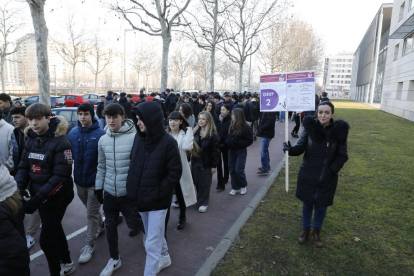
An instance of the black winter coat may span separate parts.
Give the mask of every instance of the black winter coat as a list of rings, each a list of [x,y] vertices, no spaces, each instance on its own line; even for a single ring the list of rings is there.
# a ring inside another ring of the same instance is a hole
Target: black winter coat
[[[194,141],[200,146],[201,150],[196,158],[193,154],[191,160],[192,165],[198,163],[202,163],[204,169],[211,168],[215,168],[219,165],[220,151],[220,139],[218,135],[214,131],[210,138],[202,139],[200,135],[201,128],[194,134]]]
[[[220,140],[220,144],[224,144],[226,143],[226,139],[228,135],[230,126],[231,124],[231,114],[229,113],[228,115],[224,117],[222,121],[218,120],[216,126]]]
[[[221,106],[223,106],[223,104],[224,103],[220,102],[216,104],[215,107],[215,112],[218,117],[221,113]]]
[[[51,208],[62,207],[66,207],[72,200],[74,196],[73,186],[72,171],[73,158],[72,155],[72,142],[66,134],[68,126],[66,118],[58,116],[50,120],[48,131],[40,136],[28,127],[25,131],[26,135],[29,137],[25,144],[24,150],[15,179],[20,190],[24,192],[30,181],[30,193],[32,197],[39,197],[46,206]]]
[[[30,261],[29,253],[27,246],[23,222],[22,216],[21,214],[13,215],[10,209],[3,204],[0,208],[0,275],[21,276],[26,276],[30,275],[29,263]]]
[[[136,202],[137,207],[140,212],[153,211],[165,209],[169,208],[171,202],[173,189],[178,184],[182,174],[182,165],[177,143],[175,139],[164,130],[163,123],[163,113],[159,104],[152,101],[147,101],[134,108],[132,112],[140,117],[147,129],[146,133],[141,132],[139,128],[135,137],[133,146],[131,152],[131,161],[126,186],[128,198]]]
[[[331,100],[327,97],[323,98],[321,98],[320,101],[320,103],[324,102],[328,102]]]
[[[96,114],[99,119],[104,118],[104,115],[103,117],[102,113],[104,109],[104,102],[99,102],[97,105]]]
[[[227,145],[230,150],[237,150],[241,149],[246,148],[252,144],[253,142],[253,135],[252,130],[249,126],[249,125],[245,124],[244,126],[243,124],[242,132],[240,136],[234,134],[233,129],[230,129],[229,135],[228,136],[226,140]]]
[[[254,116],[253,116],[255,121],[259,119],[260,115],[260,103],[257,101],[253,101],[251,102],[254,107]]]
[[[270,139],[274,138],[275,134],[275,128],[277,112],[262,112],[261,116],[260,117],[260,122],[258,127],[257,136]]]
[[[227,105],[225,104],[229,105],[232,110],[234,103],[230,98],[229,101],[223,101],[223,105]]]
[[[129,103],[126,97],[120,97],[119,102],[120,105],[123,106],[125,113],[127,118],[130,119],[131,117],[131,113],[132,107],[131,103]]]
[[[254,120],[254,115],[252,103],[250,101],[246,101],[244,105],[243,110],[245,114],[245,120],[249,122],[253,122]]]
[[[296,197],[307,204],[319,206],[332,206],[338,180],[338,173],[344,165],[348,159],[347,146],[347,140],[349,129],[349,124],[341,120],[335,121],[331,118],[331,124],[324,128],[315,117],[306,117],[303,121],[304,130],[301,135],[295,146],[293,146],[289,152],[289,156],[298,156],[304,153],[303,161],[300,167],[297,183]]]

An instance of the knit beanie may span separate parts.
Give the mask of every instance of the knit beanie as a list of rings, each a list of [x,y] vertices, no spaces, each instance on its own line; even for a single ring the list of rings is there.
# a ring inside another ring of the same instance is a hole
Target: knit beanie
[[[17,185],[14,179],[10,174],[8,170],[4,165],[0,165],[0,202],[2,202],[14,194],[17,189]]]
[[[85,110],[85,109],[89,111],[92,117],[93,118],[95,114],[94,111],[94,106],[93,108],[92,104],[88,103],[82,103],[78,108],[77,112],[79,112],[79,110]]]

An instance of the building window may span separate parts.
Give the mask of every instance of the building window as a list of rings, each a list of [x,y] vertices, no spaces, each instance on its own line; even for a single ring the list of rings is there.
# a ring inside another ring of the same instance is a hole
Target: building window
[[[398,43],[395,47],[394,52],[394,61],[398,59],[399,45]]]
[[[403,56],[404,56],[411,53],[414,49],[413,45],[414,33],[409,36],[410,37],[405,38],[404,43]]]
[[[407,98],[408,101],[414,101],[414,80],[411,80],[409,83],[408,93]]]
[[[331,78],[334,78],[334,75],[331,75]]]
[[[332,79],[331,81],[332,85],[334,82]]]
[[[401,21],[402,20],[404,16],[405,2],[404,0],[404,3],[400,6],[399,19],[398,21]]]
[[[414,0],[410,0],[409,9],[410,10],[414,8]]]
[[[403,82],[398,82],[397,90],[396,99],[397,100],[401,100],[403,87]]]

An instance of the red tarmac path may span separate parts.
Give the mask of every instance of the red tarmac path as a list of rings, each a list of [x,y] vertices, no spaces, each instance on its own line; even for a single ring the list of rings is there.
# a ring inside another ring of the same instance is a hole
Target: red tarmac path
[[[217,179],[216,175],[213,176],[213,182],[211,188],[210,202],[206,213],[198,213],[196,206],[187,207],[187,224],[184,230],[176,230],[178,219],[179,209],[171,208],[171,213],[167,233],[168,244],[172,265],[159,273],[159,275],[190,276],[195,275],[213,251],[205,249],[211,246],[215,248],[243,211],[270,175],[262,176],[257,176],[257,168],[261,167],[260,152],[261,141],[259,137],[248,149],[246,172],[248,183],[246,195],[229,196],[231,188],[230,181],[226,186],[226,190],[217,194],[215,190]],[[81,229],[87,226],[86,209],[76,194],[73,201],[69,206],[63,220],[63,227],[67,236],[74,236],[68,241],[72,259],[76,266],[76,271],[73,275],[85,275],[92,276],[99,275],[110,259],[105,233],[95,242],[95,251],[91,260],[85,264],[78,264],[80,251],[85,244],[86,232]],[[142,240],[142,233],[132,238],[127,235],[129,231],[124,220],[122,224],[118,226],[119,244],[122,267],[113,273],[113,275],[143,275],[146,254]],[[284,139],[284,123],[276,123],[276,137],[271,141],[269,149],[270,153],[270,163],[273,171],[283,158],[282,143]],[[31,261],[30,266],[32,276],[45,276],[50,274],[45,256],[42,254]],[[39,254],[40,249],[39,240],[40,228],[35,238],[36,243],[30,250],[31,258]],[[289,133],[293,128],[295,123],[289,120]],[[290,136],[290,141],[295,141]]]

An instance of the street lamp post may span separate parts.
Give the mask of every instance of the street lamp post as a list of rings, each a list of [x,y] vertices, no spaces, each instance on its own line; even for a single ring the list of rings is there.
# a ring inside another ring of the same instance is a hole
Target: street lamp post
[[[126,80],[126,33],[129,31],[134,31],[134,29],[125,29],[124,32],[124,91],[126,94],[126,85],[127,87]]]

